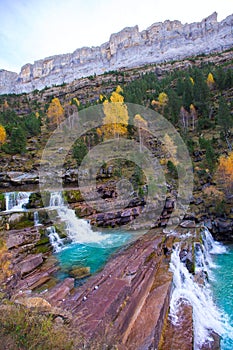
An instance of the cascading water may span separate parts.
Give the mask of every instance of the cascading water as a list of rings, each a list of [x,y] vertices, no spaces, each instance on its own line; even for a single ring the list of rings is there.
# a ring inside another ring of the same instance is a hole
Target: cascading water
[[[192,306],[193,310],[194,336],[194,349],[196,350],[200,349],[203,344],[207,343],[211,344],[213,340],[211,333],[215,332],[221,336],[228,334],[232,334],[233,330],[229,324],[225,315],[217,307],[214,302],[209,283],[205,279],[205,283],[201,285],[196,282],[193,275],[191,275],[185,265],[180,261],[180,246],[178,242],[173,252],[171,258],[170,269],[173,273],[173,283],[174,287],[171,298],[170,305],[170,316],[173,324],[177,324],[179,321],[177,314],[182,301],[186,302]],[[203,233],[203,239],[204,245],[196,244],[196,264],[197,262],[196,272],[201,271],[206,272],[210,278],[210,272],[213,265],[210,254],[222,254],[226,249],[220,244],[214,241],[212,236],[206,228]]]
[[[67,207],[64,203],[63,197],[61,192],[52,192],[50,198],[50,208],[56,209],[60,220],[66,223],[66,232],[68,237],[73,243],[90,244],[94,246],[98,246],[103,248],[107,248],[115,246],[121,246],[125,241],[129,239],[129,235],[125,234],[104,234],[97,231],[93,231],[89,222],[83,219],[80,219],[76,217],[75,211]]]
[[[38,211],[35,211],[33,215],[34,215],[34,226],[40,226],[41,224],[39,219],[39,215]]]
[[[120,231],[115,231],[109,230],[109,233],[104,233],[93,231],[89,222],[85,220],[77,218],[74,210],[68,208],[64,201],[60,192],[52,192],[50,198],[50,207],[47,209],[56,210],[58,217],[58,221],[65,223],[65,228],[67,236],[67,239],[62,240],[59,236],[54,228],[50,228],[48,234],[55,253],[57,253],[57,257],[61,264],[61,269],[59,273],[59,278],[69,277],[69,273],[66,271],[71,271],[74,266],[80,266],[89,267],[91,273],[98,271],[106,262],[110,255],[119,247],[130,240],[131,236],[128,232]]]
[[[64,244],[62,239],[61,239],[54,226],[52,226],[47,228],[47,232],[49,237],[50,242],[54,250],[54,252],[58,253],[60,251],[64,248]]]
[[[5,193],[5,197],[6,209],[7,212],[12,211],[24,211],[25,209],[25,205],[29,202],[30,192],[8,192],[10,193]]]

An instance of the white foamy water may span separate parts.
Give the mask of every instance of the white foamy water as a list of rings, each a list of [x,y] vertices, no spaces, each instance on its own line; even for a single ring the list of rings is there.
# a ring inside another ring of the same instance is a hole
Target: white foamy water
[[[7,212],[21,211],[25,211],[25,207],[24,206],[29,202],[30,192],[8,192],[10,193],[5,193],[6,211]]]
[[[74,210],[67,207],[64,203],[63,197],[61,192],[52,192],[50,199],[50,205],[49,205],[51,209],[56,209],[59,217],[61,221],[65,222],[66,226],[66,232],[69,239],[74,243],[90,244],[97,245],[104,248],[109,248],[115,246],[121,246],[128,238],[128,234],[105,234],[101,232],[93,230],[90,224],[87,220],[77,218]]]
[[[213,342],[213,338],[210,336],[213,331],[221,336],[232,333],[233,329],[230,325],[226,316],[217,307],[214,302],[210,286],[206,280],[203,286],[194,281],[194,277],[180,260],[180,246],[178,242],[173,252],[171,258],[170,269],[173,273],[173,281],[174,287],[170,303],[170,316],[173,323],[177,324],[179,321],[177,314],[181,301],[185,301],[192,306],[193,310],[194,336],[194,350],[200,349],[203,344]],[[214,241],[212,236],[206,228],[203,235],[204,245],[196,244],[196,262],[197,264],[196,271],[205,271],[209,276],[214,265],[211,256],[213,252],[221,254],[227,250],[221,244]]]
[[[50,242],[53,248],[54,252],[56,252],[56,253],[62,250],[64,247],[63,239],[61,239],[54,226],[53,226],[46,228],[49,238]]]
[[[35,211],[33,215],[34,215],[34,226],[41,226],[42,224],[40,222],[39,215],[38,211]]]

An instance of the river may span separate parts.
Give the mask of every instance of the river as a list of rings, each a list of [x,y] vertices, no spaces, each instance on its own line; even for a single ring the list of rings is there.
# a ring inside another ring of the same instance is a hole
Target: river
[[[233,326],[233,244],[227,246],[227,253],[223,254],[214,255],[213,260],[215,264],[215,268],[213,270],[213,277],[211,283],[212,288],[216,303],[219,308],[223,310],[227,318],[227,322]],[[229,335],[229,334],[225,336],[224,335],[221,341],[221,350],[233,350],[233,334]]]

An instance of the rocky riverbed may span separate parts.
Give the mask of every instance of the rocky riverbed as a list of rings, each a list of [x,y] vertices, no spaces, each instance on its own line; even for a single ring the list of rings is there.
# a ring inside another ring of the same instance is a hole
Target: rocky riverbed
[[[2,267],[1,280],[1,298],[40,312],[44,312],[69,323],[71,328],[78,330],[87,342],[103,342],[119,349],[158,349],[163,350],[192,349],[194,341],[194,328],[191,305],[181,304],[178,314],[180,321],[178,326],[173,324],[169,316],[170,302],[173,285],[173,275],[170,270],[171,255],[176,243],[180,244],[180,259],[185,265],[188,271],[199,284],[204,284],[206,276],[200,271],[195,274],[195,246],[202,243],[200,228],[204,223],[219,240],[232,241],[232,219],[211,217],[206,211],[198,214],[204,204],[195,193],[191,203],[192,211],[185,214],[176,231],[170,231],[166,225],[176,204],[176,192],[172,189],[167,195],[162,213],[156,222],[152,222],[149,214],[148,219],[148,228],[153,226],[147,234],[117,250],[104,267],[97,273],[91,274],[89,266],[73,266],[62,279],[58,276],[62,266],[53,252],[54,248],[49,235],[48,227],[54,226],[59,239],[68,244],[70,239],[55,207],[50,207],[52,196],[56,205],[60,203],[61,195],[48,193],[31,192],[23,212],[4,212],[7,203],[2,200],[2,210],[0,214],[1,237],[0,262]],[[136,196],[125,209],[102,213],[93,210],[83,199],[79,189],[64,189],[62,195],[67,205],[80,217],[90,220],[93,225],[99,228],[119,227],[132,222],[139,216],[145,204],[143,197]],[[98,190],[102,198],[110,201],[116,198],[114,182],[110,181],[100,186]],[[212,334],[214,341],[202,345],[201,349],[220,349],[219,338],[216,334]]]

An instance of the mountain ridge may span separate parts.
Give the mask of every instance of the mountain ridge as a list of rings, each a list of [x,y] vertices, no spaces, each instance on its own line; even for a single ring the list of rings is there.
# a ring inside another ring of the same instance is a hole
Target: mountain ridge
[[[140,32],[138,26],[124,28],[118,33],[111,34],[109,41],[99,46],[93,47],[84,47],[77,49],[72,53],[57,55],[44,58],[36,61],[32,64],[28,63],[22,67],[19,74],[4,70],[0,70],[0,94],[30,92],[36,89],[40,90],[46,86],[50,86],[62,84],[63,82],[68,83],[80,78],[92,75],[99,75],[111,70],[116,70],[122,68],[128,68],[150,64],[185,58],[189,56],[214,52],[220,52],[229,48],[233,47],[233,14],[227,17],[219,23],[217,20],[217,13],[215,12],[200,22],[182,24],[179,20],[159,22],[153,24],[145,30]]]

